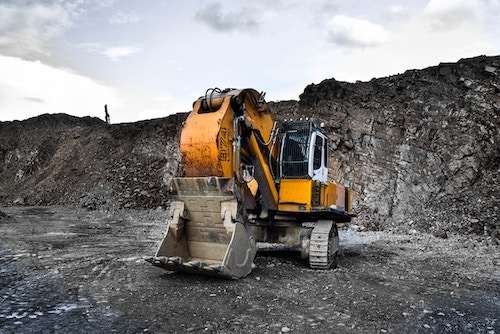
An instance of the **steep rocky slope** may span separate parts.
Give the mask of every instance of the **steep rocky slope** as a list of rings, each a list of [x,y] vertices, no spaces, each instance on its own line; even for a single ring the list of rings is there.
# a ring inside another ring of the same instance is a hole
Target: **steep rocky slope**
[[[498,235],[500,211],[499,178],[500,150],[500,57],[486,57],[482,56],[419,70],[409,70],[402,74],[351,84],[331,79],[306,87],[298,102],[292,101],[274,106],[286,117],[312,116],[326,124],[332,138],[332,167],[337,178],[351,185],[355,191],[361,223],[384,228],[395,226],[430,230],[435,234],[445,236],[447,231],[472,232]]]
[[[500,155],[500,57],[481,56],[419,70],[409,70],[401,74],[365,82],[347,83],[330,79],[306,87],[299,101],[273,102],[271,106],[279,120],[302,117],[313,117],[324,124],[331,135],[331,176],[354,189],[355,209],[361,214],[356,223],[373,228],[387,228],[427,230],[444,237],[449,231],[498,237],[500,209],[499,181]],[[164,118],[128,124],[108,125],[98,119],[73,117],[66,115],[44,115],[21,122],[0,122],[0,204],[76,204],[91,208],[154,208],[168,205],[166,186],[170,177],[176,174],[179,162],[178,135],[185,113]]]

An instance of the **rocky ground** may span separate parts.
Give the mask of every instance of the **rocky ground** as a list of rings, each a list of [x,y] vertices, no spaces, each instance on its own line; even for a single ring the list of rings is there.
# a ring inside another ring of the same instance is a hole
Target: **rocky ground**
[[[352,228],[341,231],[341,251],[337,267],[330,270],[311,270],[298,254],[274,251],[260,251],[255,261],[256,267],[248,277],[236,281],[170,272],[152,266],[142,259],[152,255],[166,227],[166,215],[164,210],[120,210],[114,213],[61,206],[37,207],[1,207],[0,229],[0,333],[141,333],[330,333],[500,333],[500,255],[497,248],[480,240],[454,236],[445,240],[422,233],[360,232]]]

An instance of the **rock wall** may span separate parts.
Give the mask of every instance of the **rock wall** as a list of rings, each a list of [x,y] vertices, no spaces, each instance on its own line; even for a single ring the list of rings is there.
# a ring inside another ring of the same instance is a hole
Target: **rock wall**
[[[306,87],[298,102],[290,101],[275,106],[282,118],[295,118],[309,115],[324,123],[331,134],[331,167],[335,178],[353,187],[361,222],[383,228],[403,225],[422,229],[471,231],[490,234],[499,226],[500,206],[498,178],[500,157],[500,57],[482,57],[448,63],[420,70],[409,70],[402,74],[365,82],[347,83],[329,79]]]

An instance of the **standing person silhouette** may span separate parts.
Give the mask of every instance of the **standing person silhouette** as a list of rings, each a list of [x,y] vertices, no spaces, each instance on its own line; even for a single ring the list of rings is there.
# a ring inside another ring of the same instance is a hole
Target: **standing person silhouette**
[[[107,124],[110,124],[110,118],[107,108],[107,104],[104,106],[105,110],[105,120]]]

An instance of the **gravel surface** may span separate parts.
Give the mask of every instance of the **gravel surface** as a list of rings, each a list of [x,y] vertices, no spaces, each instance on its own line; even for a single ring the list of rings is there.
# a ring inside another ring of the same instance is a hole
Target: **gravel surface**
[[[238,281],[168,272],[150,265],[143,259],[152,255],[167,226],[167,212],[163,210],[120,210],[115,212],[93,211],[65,206],[0,208],[0,333],[141,333],[329,333],[500,333],[500,254],[498,246],[468,237],[451,235],[446,240],[414,231],[403,234],[385,232],[359,232],[351,227],[341,231],[341,250],[337,267],[330,270],[313,270],[295,253],[279,251],[260,251],[255,261],[256,269],[247,277]]]

